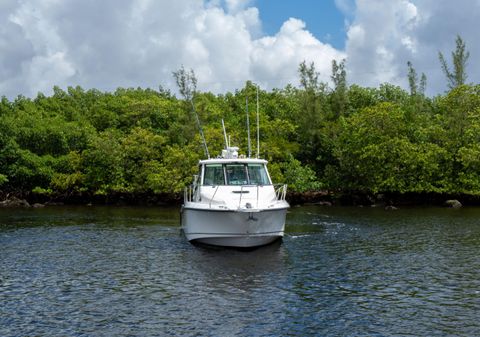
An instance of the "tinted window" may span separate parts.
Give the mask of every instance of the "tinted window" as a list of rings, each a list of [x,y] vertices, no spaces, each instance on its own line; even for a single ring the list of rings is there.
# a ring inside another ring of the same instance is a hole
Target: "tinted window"
[[[228,164],[224,166],[226,167],[227,180],[227,184],[230,185],[245,185],[248,183],[247,178],[246,172],[244,164]]]
[[[268,185],[269,181],[267,173],[263,164],[248,164],[248,173],[250,181],[250,184],[255,185]]]
[[[223,185],[225,184],[223,168],[221,164],[209,164],[205,166],[204,179],[204,185]]]

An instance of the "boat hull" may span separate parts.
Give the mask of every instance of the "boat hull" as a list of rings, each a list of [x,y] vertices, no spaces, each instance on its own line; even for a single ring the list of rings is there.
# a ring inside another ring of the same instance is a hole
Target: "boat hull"
[[[239,211],[226,210],[198,209],[182,207],[182,228],[188,241],[193,241],[211,245],[222,246],[247,248],[260,246],[268,244],[284,236],[285,221],[287,208],[282,208],[263,210],[237,210]]]

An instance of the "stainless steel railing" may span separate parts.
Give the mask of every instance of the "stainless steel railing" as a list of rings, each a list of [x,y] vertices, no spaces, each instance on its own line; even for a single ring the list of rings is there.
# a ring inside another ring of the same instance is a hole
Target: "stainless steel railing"
[[[200,190],[201,186],[195,183],[184,188],[184,202],[198,202],[200,199]],[[274,186],[276,199],[277,200],[281,201],[286,199],[287,188],[287,184],[276,184],[272,186]],[[244,193],[244,188],[249,187],[253,187],[252,185],[246,186],[247,185],[237,186],[240,187],[239,195],[239,208],[242,201],[242,197]],[[256,205],[258,209],[259,201],[259,195],[260,189],[259,191],[260,186],[256,184]],[[209,205],[211,208],[211,204],[217,192],[220,185],[216,185],[214,193],[210,200]]]
[[[285,200],[286,196],[287,188],[287,184],[276,184],[275,187],[276,199],[279,200]]]

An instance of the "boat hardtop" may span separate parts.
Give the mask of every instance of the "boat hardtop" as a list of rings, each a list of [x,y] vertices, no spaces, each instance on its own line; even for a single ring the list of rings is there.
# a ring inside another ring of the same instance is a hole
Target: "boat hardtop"
[[[215,164],[236,163],[251,163],[266,164],[269,162],[268,161],[264,159],[240,157],[235,159],[230,159],[219,157],[217,158],[213,158],[201,160],[199,162],[200,165],[205,164]]]

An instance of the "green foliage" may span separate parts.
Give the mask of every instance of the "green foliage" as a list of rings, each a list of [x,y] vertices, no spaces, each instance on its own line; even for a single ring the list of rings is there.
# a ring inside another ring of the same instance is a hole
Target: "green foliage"
[[[334,151],[338,164],[329,166],[327,172],[331,187],[366,192],[442,192],[442,171],[441,164],[447,155],[446,151],[434,143],[417,143],[410,138],[411,129],[404,111],[397,105],[390,103],[381,103],[376,106],[364,109],[350,118],[342,120],[342,126],[341,135],[335,144]]]
[[[318,160],[324,151],[324,145],[322,142],[324,127],[325,123],[331,119],[331,108],[327,91],[327,85],[318,81],[318,75],[312,62],[309,67],[303,61],[299,68],[300,82],[304,90],[299,92],[296,96],[297,103],[299,107],[296,109],[297,115],[293,116],[293,121],[298,125],[297,142],[301,144],[299,158],[303,163],[313,166],[320,173],[322,165]]]
[[[457,34],[456,41],[456,49],[452,53],[453,70],[450,69],[445,58],[441,52],[439,52],[439,58],[443,71],[447,78],[449,88],[452,89],[458,86],[462,85],[466,83],[467,76],[466,69],[467,63],[470,53],[466,49],[465,43],[461,37]]]
[[[463,193],[472,194],[480,194],[480,144],[476,143],[474,144],[470,144],[466,146],[459,149],[456,159],[461,166],[462,170],[458,173],[457,180],[457,185],[456,189]]]
[[[289,158],[290,156],[298,151],[298,145],[295,141],[296,127],[291,121],[278,119],[275,119],[270,121],[266,121],[262,123],[261,131],[263,138],[261,145],[264,150],[262,152],[263,156],[268,160],[273,161],[283,161]]]
[[[120,131],[109,129],[100,133],[91,140],[89,146],[82,152],[83,162],[83,169],[85,173],[85,182],[88,188],[98,194],[105,194],[111,192],[122,192],[126,191],[126,183],[124,179],[123,163],[122,159],[123,151],[121,144],[121,139],[123,135]]]
[[[375,88],[364,88],[357,85],[347,86],[345,63],[332,62],[332,88],[320,81],[314,64],[301,63],[299,67],[300,89],[289,85],[282,89],[259,90],[260,138],[260,156],[270,161],[269,170],[274,183],[287,183],[291,191],[303,192],[321,189],[363,192],[419,192],[480,194],[480,86],[462,84],[458,80],[448,93],[431,99],[424,96],[425,79],[419,79],[413,66],[408,63],[410,92],[387,83]],[[3,97],[0,103],[0,184],[3,192],[35,193],[49,195],[139,193],[179,194],[197,172],[198,159],[204,158],[203,135],[213,156],[218,155],[225,144],[220,123],[223,118],[232,144],[240,146],[243,154],[247,151],[245,100],[249,98],[249,114],[252,130],[252,153],[256,154],[256,102],[257,86],[249,81],[241,90],[220,95],[196,92],[196,77],[182,68],[176,75],[184,99],[179,99],[164,90],[121,88],[112,93],[70,87],[65,91],[55,86],[53,96],[38,95],[34,100],[19,95],[13,102]],[[460,61],[469,58],[461,40],[456,56]],[[204,133],[200,135],[198,126],[201,120]]]
[[[476,164],[478,154],[477,150],[480,143],[480,86],[461,85],[451,90],[447,95],[440,98],[437,101],[438,112],[437,119],[440,125],[439,142],[450,153],[451,159],[445,163],[443,168],[448,174],[448,184],[451,190],[459,193],[480,194],[480,192],[477,188],[480,176]]]
[[[334,85],[334,89],[331,95],[332,101],[332,109],[335,117],[337,118],[340,116],[345,114],[346,108],[348,104],[347,85],[345,65],[345,58],[339,63],[335,60],[332,61],[332,74],[331,78]]]
[[[378,104],[379,100],[376,93],[376,89],[370,88],[364,88],[357,85],[351,85],[348,91],[348,100],[349,106],[348,104],[349,109],[348,114],[355,113],[363,108],[372,106]]]
[[[297,192],[303,192],[319,190],[321,186],[320,182],[317,180],[316,175],[314,170],[309,167],[304,165],[299,161],[292,156],[290,156],[289,161],[282,164],[281,168],[283,172],[283,177],[285,177],[285,183],[287,183],[290,190]]]
[[[184,187],[190,184],[193,176],[198,170],[196,166],[198,162],[199,157],[192,148],[182,148],[177,145],[166,146],[164,160],[162,163],[155,161],[150,162],[145,166],[147,183],[150,189],[156,193],[178,193],[182,191]]]
[[[408,72],[408,79],[410,91],[410,95],[413,96],[420,95],[424,95],[426,87],[426,76],[423,72],[419,81],[416,71],[413,67],[412,63],[409,61],[407,62]]]
[[[379,101],[384,102],[396,103],[400,105],[405,104],[409,98],[409,94],[404,90],[400,87],[387,83],[385,83],[380,85],[380,86],[376,91],[377,96]]]
[[[202,125],[199,118],[198,114],[195,109],[195,105],[194,100],[196,93],[197,80],[193,70],[186,71],[183,66],[173,74],[180,92],[186,102],[191,106],[191,110],[192,114],[195,118],[197,126],[201,136],[203,145],[204,147],[205,155],[208,159],[210,156]]]
[[[84,186],[85,176],[82,170],[82,155],[76,151],[72,151],[65,155],[58,157],[57,161],[54,167],[55,171],[50,184],[52,189],[64,193],[81,192],[87,190]]]
[[[7,176],[10,184],[22,190],[30,191],[35,187],[47,188],[49,185],[54,172],[52,167],[55,161],[53,157],[49,155],[40,156],[28,150],[21,149],[17,149],[15,155],[16,155],[15,162],[8,167]]]
[[[7,182],[8,182],[8,180],[7,176],[6,176],[2,174],[0,174],[0,186]]]
[[[299,66],[298,70],[300,78],[300,83],[303,89],[309,92],[315,93],[324,90],[327,85],[318,81],[319,73],[316,71],[314,63],[312,61],[308,66],[304,60]]]

